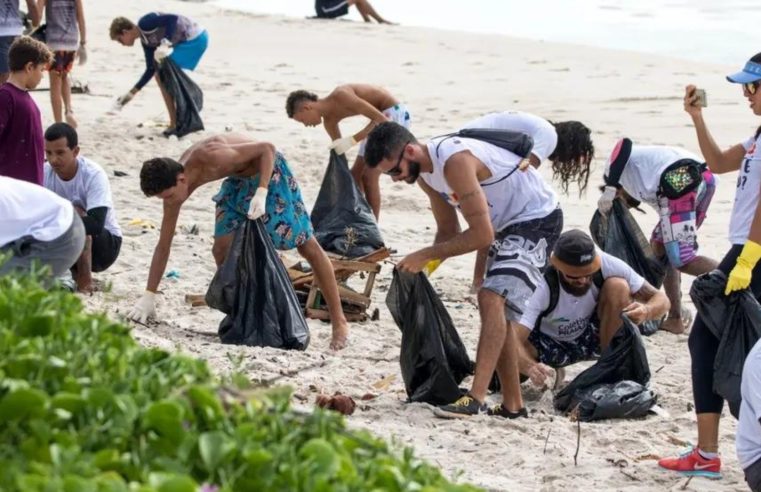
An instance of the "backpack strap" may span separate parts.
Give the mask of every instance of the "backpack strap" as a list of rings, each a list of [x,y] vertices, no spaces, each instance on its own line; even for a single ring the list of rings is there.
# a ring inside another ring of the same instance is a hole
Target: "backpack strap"
[[[605,184],[609,186],[619,187],[619,182],[621,177],[630,157],[633,143],[629,138],[625,138],[620,140],[612,152],[608,175],[604,176]]]
[[[541,312],[536,321],[534,328],[536,331],[540,328],[542,320],[554,310],[558,303],[560,286],[559,279],[559,275],[556,269],[550,265],[545,270],[543,277],[548,286],[550,295],[548,306]]]

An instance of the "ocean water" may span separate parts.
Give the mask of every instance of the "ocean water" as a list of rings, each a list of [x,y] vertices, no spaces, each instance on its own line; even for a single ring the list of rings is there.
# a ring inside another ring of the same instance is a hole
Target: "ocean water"
[[[738,65],[761,50],[761,0],[573,0],[533,0],[519,2],[514,0],[370,0],[377,11],[387,19],[405,25],[484,33],[501,34],[519,37],[657,54],[692,60]],[[252,12],[304,17],[314,16],[314,0],[216,0],[216,5]],[[347,18],[361,22],[359,14],[352,8]]]

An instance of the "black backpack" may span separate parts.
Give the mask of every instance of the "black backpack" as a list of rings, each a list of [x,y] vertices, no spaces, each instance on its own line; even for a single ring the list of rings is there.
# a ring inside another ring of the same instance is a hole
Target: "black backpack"
[[[539,329],[543,318],[550,314],[554,310],[558,303],[560,286],[559,274],[555,268],[551,265],[547,267],[544,273],[544,278],[549,288],[550,296],[548,307],[543,310],[537,319],[534,329]],[[594,273],[592,279],[595,286],[601,291],[604,281],[601,269]]]

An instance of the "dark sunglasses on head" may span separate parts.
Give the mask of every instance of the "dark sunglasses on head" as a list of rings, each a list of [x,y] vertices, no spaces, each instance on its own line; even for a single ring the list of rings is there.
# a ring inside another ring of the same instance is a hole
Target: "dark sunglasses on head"
[[[400,165],[403,158],[406,147],[411,141],[407,141],[402,147],[402,149],[396,164],[394,167],[384,172],[384,174],[391,176],[399,176],[402,172]]]
[[[759,87],[760,84],[761,86],[761,81],[753,81],[755,82],[744,83],[743,85],[744,89],[750,94],[754,96],[757,91]]]

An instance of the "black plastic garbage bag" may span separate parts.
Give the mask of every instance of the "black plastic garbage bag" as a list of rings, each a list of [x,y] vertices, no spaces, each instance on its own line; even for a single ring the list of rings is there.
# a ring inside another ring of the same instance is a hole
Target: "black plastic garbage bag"
[[[473,371],[473,365],[446,309],[424,274],[411,274],[394,270],[394,277],[386,298],[386,304],[402,334],[400,361],[402,375],[409,401],[436,404],[450,403],[462,396],[458,384]]]
[[[602,385],[614,385],[622,381],[630,381],[645,386],[649,382],[650,372],[646,352],[637,326],[624,315],[622,315],[623,325],[616,334],[610,344],[603,352],[599,360],[592,366],[581,373],[554,397],[554,405],[557,410],[564,412],[570,412],[585,399],[590,392]],[[614,406],[608,405],[605,410],[606,415],[620,417],[626,415],[627,405],[620,405],[618,411]]]
[[[637,418],[646,416],[657,400],[656,396],[651,390],[639,383],[633,381],[625,380],[617,383],[594,386],[581,392],[578,405],[579,411],[578,416],[579,420],[587,422],[596,420],[618,418]]]
[[[287,273],[261,220],[249,221],[237,231],[227,257],[215,275],[206,294],[206,301],[209,306],[228,314],[219,325],[219,335],[222,343],[264,346],[286,349],[306,350],[310,339],[308,326]]]
[[[591,236],[597,245],[605,252],[623,260],[657,289],[661,287],[665,273],[665,268],[661,261],[657,259],[651,248],[649,241],[642,232],[634,218],[621,200],[617,199],[613,203],[613,208],[606,218],[596,210],[590,225]],[[642,335],[651,335],[659,329],[661,320],[649,320],[639,326]]]
[[[698,277],[693,283],[690,294],[698,312],[711,332],[720,340],[714,364],[714,375],[713,390],[727,401],[733,416],[738,417],[741,400],[741,382],[743,366],[747,355],[761,335],[761,306],[748,288],[747,289],[724,296],[727,279],[725,274],[718,269]]]
[[[371,208],[357,186],[349,169],[346,157],[331,151],[329,164],[311,214],[311,219],[317,240],[323,249],[350,258],[361,257],[383,247],[383,241]]]
[[[199,113],[203,107],[203,93],[199,86],[168,56],[159,64],[158,71],[159,78],[162,84],[174,101],[176,109],[176,125],[174,133],[179,138],[193,132],[203,130],[204,126]]]

